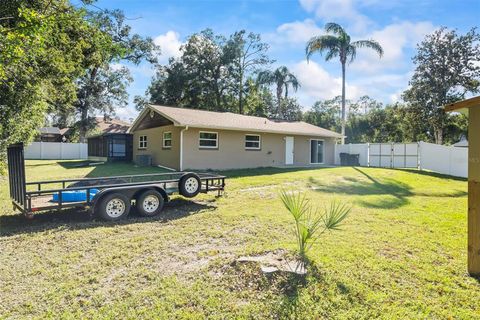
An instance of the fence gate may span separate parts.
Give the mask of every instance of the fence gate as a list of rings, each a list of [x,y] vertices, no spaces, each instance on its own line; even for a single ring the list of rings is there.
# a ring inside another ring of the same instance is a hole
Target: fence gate
[[[393,168],[419,168],[419,143],[370,143],[368,146],[368,166],[374,167]]]

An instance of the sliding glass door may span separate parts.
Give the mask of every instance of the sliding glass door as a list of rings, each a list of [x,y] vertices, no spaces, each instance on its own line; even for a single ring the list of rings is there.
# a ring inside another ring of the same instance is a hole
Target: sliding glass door
[[[310,140],[310,157],[311,157],[310,161],[312,164],[316,164],[323,163],[324,161],[324,141],[322,140]]]

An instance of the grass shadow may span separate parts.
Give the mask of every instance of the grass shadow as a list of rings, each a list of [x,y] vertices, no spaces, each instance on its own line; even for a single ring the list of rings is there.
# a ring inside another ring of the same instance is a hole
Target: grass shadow
[[[72,169],[86,167],[90,166],[91,161],[87,160],[75,160],[71,161],[57,161],[56,163],[62,167],[66,169]]]
[[[165,204],[164,210],[158,215],[153,217],[143,217],[138,215],[133,208],[129,214],[125,219],[115,222],[102,221],[92,217],[88,211],[76,209],[67,209],[59,211],[51,211],[35,214],[33,219],[29,220],[20,214],[12,215],[4,215],[0,216],[0,237],[13,235],[37,233],[57,229],[61,229],[78,230],[109,226],[133,224],[158,221],[163,223],[184,218],[205,211],[211,211],[216,209],[215,205],[211,203],[195,202],[181,198],[175,198]]]
[[[415,169],[399,168],[398,168],[397,168],[391,170],[394,170],[411,173],[437,178],[448,179],[458,181],[468,181],[468,179],[466,178],[448,175],[435,172],[431,171],[427,171]]]
[[[468,193],[464,191],[448,192],[415,192],[411,186],[406,183],[390,178],[383,178],[381,181],[376,179],[358,167],[351,167],[368,179],[367,180],[351,177],[344,179],[348,183],[340,183],[336,185],[327,185],[312,177],[309,178],[309,185],[316,191],[327,193],[336,193],[352,195],[376,195],[385,196],[380,200],[376,199],[375,201],[365,200],[361,200],[355,201],[360,205],[367,208],[388,209],[392,209],[399,208],[409,203],[409,197],[417,196],[432,197],[459,197],[466,196]]]

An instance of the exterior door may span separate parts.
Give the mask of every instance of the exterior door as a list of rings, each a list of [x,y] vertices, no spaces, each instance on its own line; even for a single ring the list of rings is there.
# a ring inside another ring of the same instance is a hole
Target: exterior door
[[[286,165],[290,165],[293,164],[294,158],[294,137],[288,136],[286,137],[285,138],[285,163]]]

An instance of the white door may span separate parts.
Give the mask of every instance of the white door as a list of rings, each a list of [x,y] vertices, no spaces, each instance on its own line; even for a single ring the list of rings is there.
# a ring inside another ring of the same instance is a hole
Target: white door
[[[286,137],[285,138],[285,163],[286,165],[290,165],[293,164],[294,158],[294,137],[290,137],[288,136]]]

